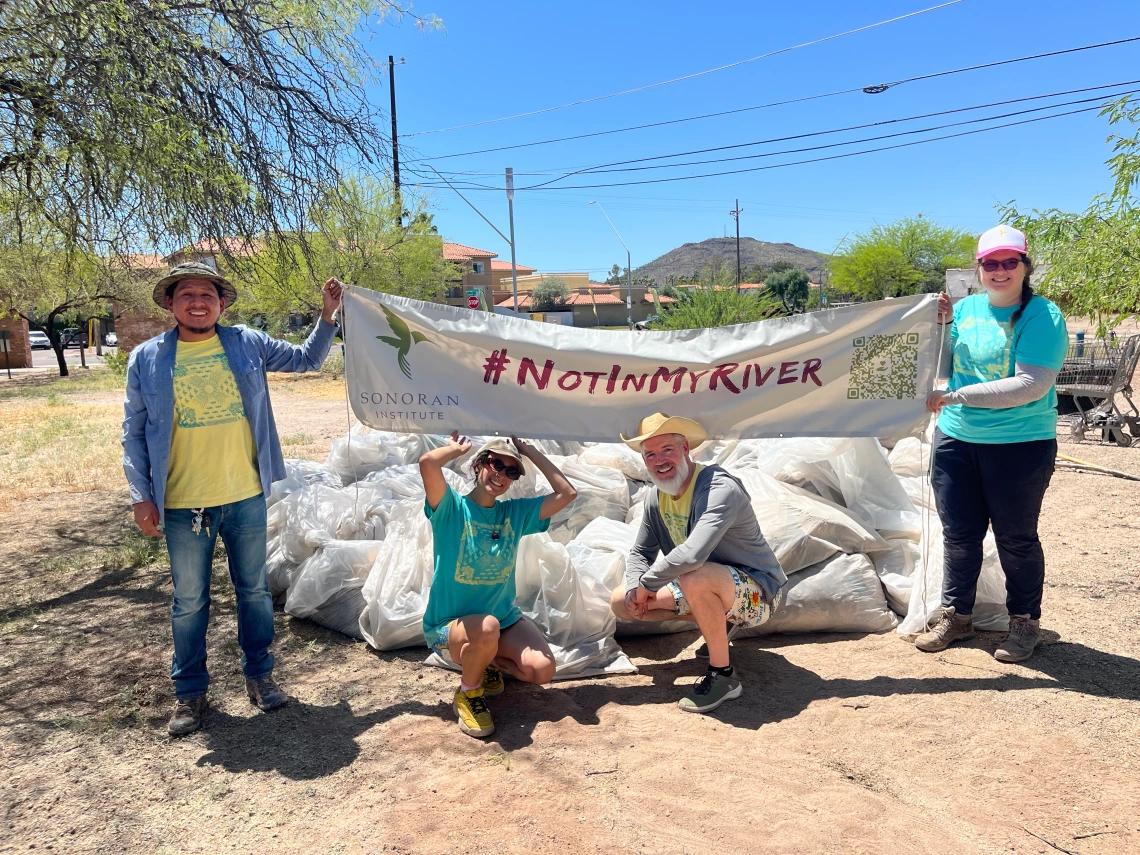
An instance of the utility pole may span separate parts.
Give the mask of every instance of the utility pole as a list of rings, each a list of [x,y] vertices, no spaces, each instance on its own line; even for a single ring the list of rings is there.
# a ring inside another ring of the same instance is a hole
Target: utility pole
[[[735,207],[730,213],[734,218],[736,222],[736,261],[737,271],[736,280],[737,292],[739,293],[741,282],[741,276],[740,235],[739,216],[742,211],[739,205],[739,201],[737,198]]]
[[[507,167],[505,171],[505,178],[509,212],[509,221],[511,256],[511,260],[514,312],[518,313],[517,265],[516,261],[515,238],[513,211],[514,183],[513,168]],[[532,300],[532,312],[533,310],[533,298]]]
[[[390,54],[388,58],[389,71],[390,93],[391,133],[394,197],[397,214],[397,225],[402,229],[402,202],[400,186],[396,102],[396,98],[394,74],[394,57]]]

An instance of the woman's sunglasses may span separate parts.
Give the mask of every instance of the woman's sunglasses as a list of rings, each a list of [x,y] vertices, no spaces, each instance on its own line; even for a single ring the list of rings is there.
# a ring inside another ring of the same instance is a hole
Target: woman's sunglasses
[[[501,459],[494,457],[489,457],[486,462],[498,473],[503,474],[509,479],[513,481],[517,480],[523,475],[523,471],[519,468],[515,466],[505,464]]]
[[[994,260],[988,260],[981,262],[981,268],[987,272],[996,272],[999,268],[1005,271],[1014,271],[1021,263],[1021,259],[1005,259],[1000,261]]]

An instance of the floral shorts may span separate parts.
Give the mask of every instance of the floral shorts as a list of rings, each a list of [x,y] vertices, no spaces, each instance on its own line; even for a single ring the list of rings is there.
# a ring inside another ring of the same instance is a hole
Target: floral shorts
[[[430,649],[441,657],[445,663],[456,665],[450,653],[449,644],[450,631],[455,621],[451,621],[440,629],[437,634],[434,642],[430,645]]]
[[[735,586],[735,596],[732,606],[726,614],[726,621],[744,627],[757,626],[767,621],[771,616],[772,610],[771,605],[765,600],[762,587],[746,572],[734,566],[726,565],[732,574]],[[693,614],[681,589],[679,580],[674,580],[666,586],[675,599],[675,615],[684,616]]]

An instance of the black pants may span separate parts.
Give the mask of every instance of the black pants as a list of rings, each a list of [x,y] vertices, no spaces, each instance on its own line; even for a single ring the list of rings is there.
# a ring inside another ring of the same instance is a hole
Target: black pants
[[[992,524],[1001,563],[1006,577],[1006,605],[1010,614],[1027,614],[1034,619],[1039,619],[1044,579],[1044,557],[1037,529],[1043,497],[1054,470],[1057,447],[1055,439],[999,444],[982,444],[963,441],[935,432],[932,485],[945,536],[943,606],[953,606],[957,614],[972,615],[983,556],[983,539]]]

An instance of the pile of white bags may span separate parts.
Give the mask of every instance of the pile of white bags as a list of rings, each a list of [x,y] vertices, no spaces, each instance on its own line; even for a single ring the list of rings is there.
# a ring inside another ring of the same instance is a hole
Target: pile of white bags
[[[722,465],[745,485],[765,536],[789,579],[778,596],[771,620],[751,633],[919,631],[937,616],[942,580],[941,532],[926,476],[930,446],[912,438],[898,443],[889,456],[874,439],[783,439],[708,442],[695,452],[697,462]],[[326,465],[288,460],[288,477],[274,486],[269,502],[269,580],[274,594],[289,613],[358,637],[380,650],[423,645],[422,622],[433,573],[432,531],[423,509],[424,491],[417,464],[422,453],[445,444],[446,437],[396,434],[357,426],[349,436],[333,442]],[[678,619],[659,623],[617,622],[609,606],[610,593],[623,585],[626,564],[651,487],[642,457],[621,443],[591,444],[535,442],[576,486],[578,500],[554,516],[548,533],[524,538],[519,548],[516,577],[518,605],[545,632],[557,660],[557,679],[634,670],[613,636],[692,630],[695,624]],[[1005,626],[1004,582],[990,538],[979,589],[974,623],[985,630]],[[546,479],[532,465],[505,497],[537,496],[551,491]],[[462,493],[470,490],[472,453],[443,470],[448,483]],[[487,438],[472,437],[475,449]]]

